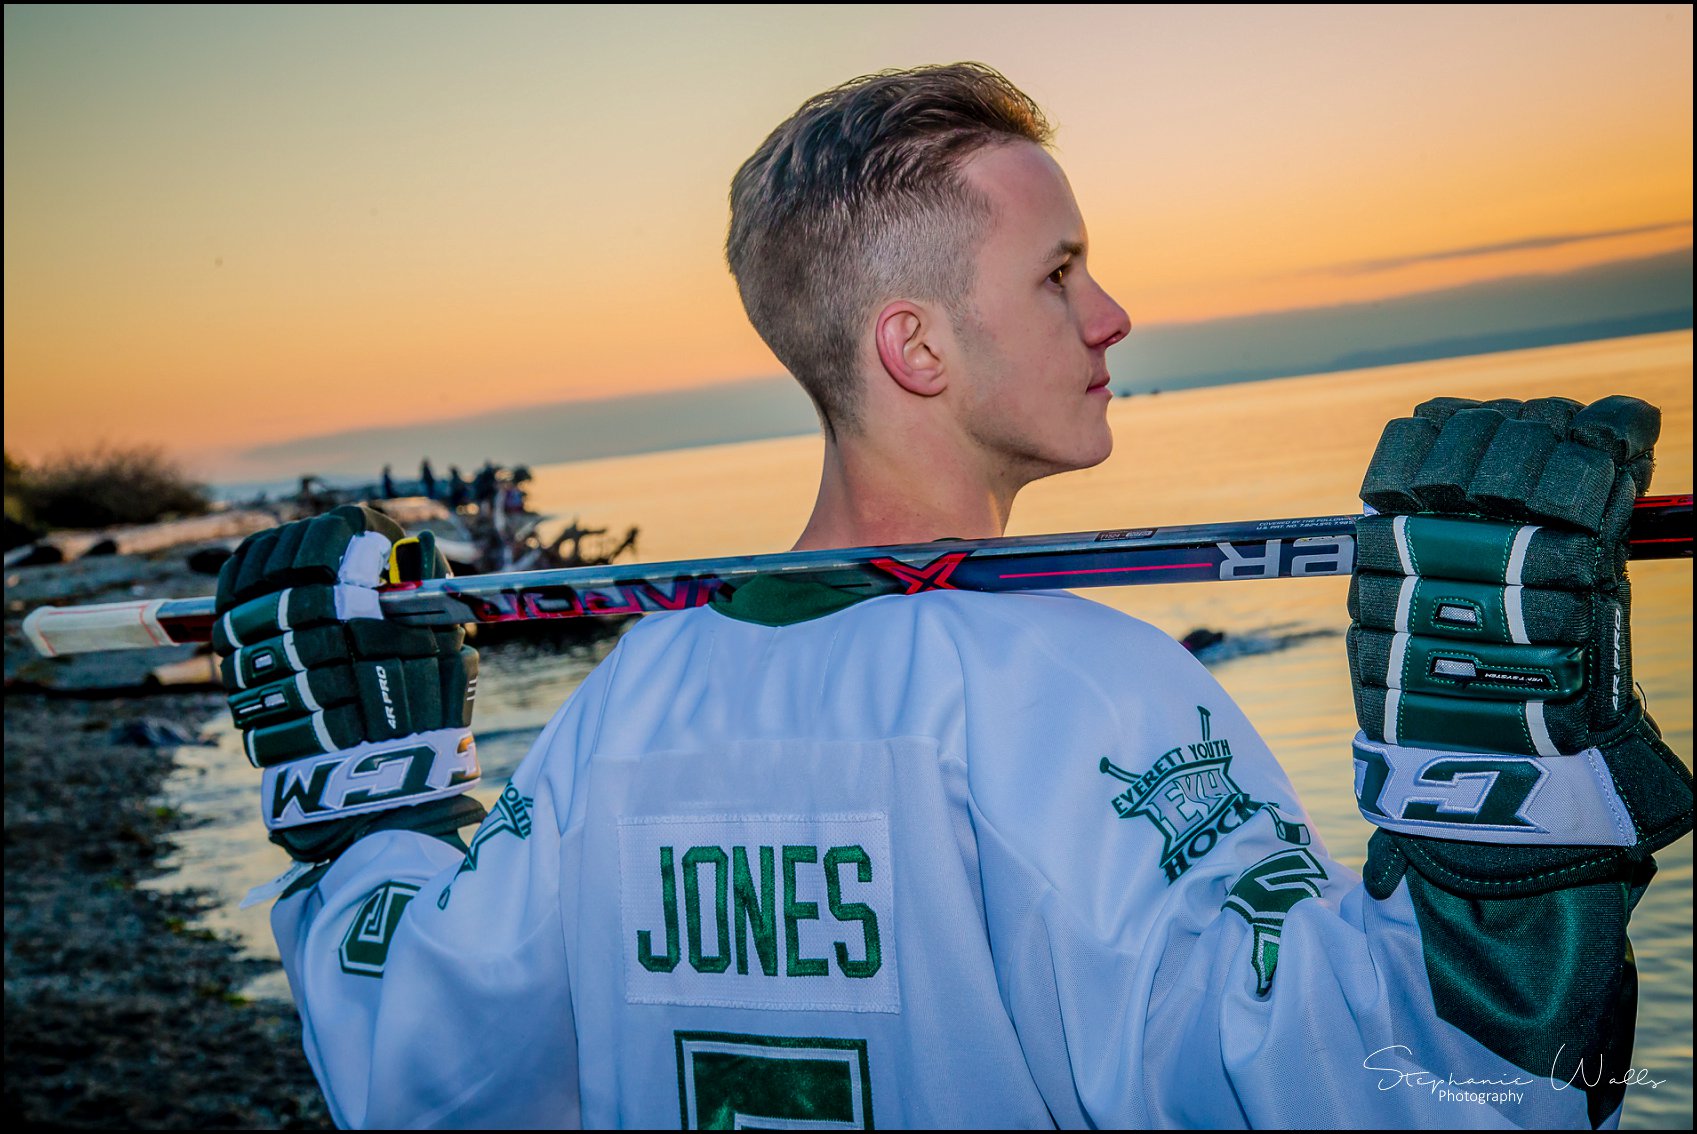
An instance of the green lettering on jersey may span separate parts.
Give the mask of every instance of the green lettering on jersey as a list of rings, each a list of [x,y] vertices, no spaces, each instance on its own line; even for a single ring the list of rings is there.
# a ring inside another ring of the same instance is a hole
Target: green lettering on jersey
[[[680,950],[676,887],[674,872],[674,852],[671,846],[660,847],[660,871],[662,883],[662,903],[666,932],[666,953],[660,956],[653,954],[651,931],[643,930],[637,932],[638,959],[644,968],[654,972],[672,972],[680,960]]]
[[[827,853],[824,862],[829,910],[839,922],[861,921],[865,945],[864,956],[859,960],[849,960],[847,945],[841,942],[834,943],[834,948],[839,967],[846,976],[857,978],[872,977],[881,968],[881,946],[876,915],[870,906],[863,903],[842,901],[839,867],[846,863],[856,864],[858,882],[871,883],[873,874],[870,857],[860,845],[832,847]]]
[[[748,935],[752,928],[755,948],[762,971],[768,976],[777,976],[776,931],[775,857],[772,846],[759,846],[760,890],[756,895],[746,847],[736,845],[732,850],[733,878],[733,904],[735,924],[736,970],[740,975],[748,972]]]
[[[820,976],[829,973],[826,958],[801,957],[798,922],[805,920],[817,920],[819,915],[817,902],[801,902],[796,900],[796,865],[803,862],[812,864],[818,862],[818,851],[815,845],[784,845],[783,850],[784,913],[786,940],[786,976]]]
[[[728,886],[727,856],[719,846],[693,846],[685,854],[683,860],[683,877],[690,966],[700,973],[721,973],[729,967],[731,955],[726,905]],[[714,909],[717,953],[709,955],[703,953],[702,916],[698,869],[703,864],[712,864],[714,879]]]

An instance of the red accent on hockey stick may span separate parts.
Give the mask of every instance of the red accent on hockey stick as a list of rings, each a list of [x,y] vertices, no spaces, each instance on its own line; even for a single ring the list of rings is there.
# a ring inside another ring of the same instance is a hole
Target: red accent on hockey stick
[[[908,585],[907,595],[938,589],[959,589],[947,580],[958,566],[969,556],[969,552],[958,552],[943,555],[922,568],[914,568],[891,558],[877,558],[870,561],[871,565],[887,572]]]

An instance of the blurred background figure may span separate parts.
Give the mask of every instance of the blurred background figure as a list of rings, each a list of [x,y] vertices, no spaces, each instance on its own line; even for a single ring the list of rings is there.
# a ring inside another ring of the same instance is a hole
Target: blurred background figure
[[[492,511],[497,489],[498,468],[487,459],[475,477],[472,488],[473,501],[481,511]]]

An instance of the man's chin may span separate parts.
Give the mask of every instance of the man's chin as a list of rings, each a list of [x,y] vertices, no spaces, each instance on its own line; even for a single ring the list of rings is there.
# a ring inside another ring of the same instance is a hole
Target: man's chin
[[[1094,467],[1106,461],[1113,451],[1114,439],[1112,431],[1104,420],[1100,425],[1100,434],[1094,441],[1094,445],[1085,452],[1080,462],[1073,466],[1074,471]]]
[[[1113,451],[1114,440],[1111,432],[1104,423],[1099,437],[1091,438],[1089,443],[1081,443],[1065,454],[1055,456],[1044,462],[1046,466],[1034,479],[1069,472],[1080,471],[1094,467],[1106,461]]]

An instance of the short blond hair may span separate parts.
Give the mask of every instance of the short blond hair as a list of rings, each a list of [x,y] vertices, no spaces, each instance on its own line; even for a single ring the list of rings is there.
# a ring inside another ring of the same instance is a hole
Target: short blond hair
[[[959,169],[967,158],[988,146],[1021,140],[1047,146],[1053,131],[1038,105],[993,68],[970,62],[882,72],[857,78],[809,99],[744,162],[733,179],[726,256],[749,318],[761,337],[811,396],[827,436],[860,430],[861,420],[856,351],[865,321],[881,302],[898,297],[934,301],[953,309],[973,290],[973,250],[990,220],[990,203],[967,185]]]

